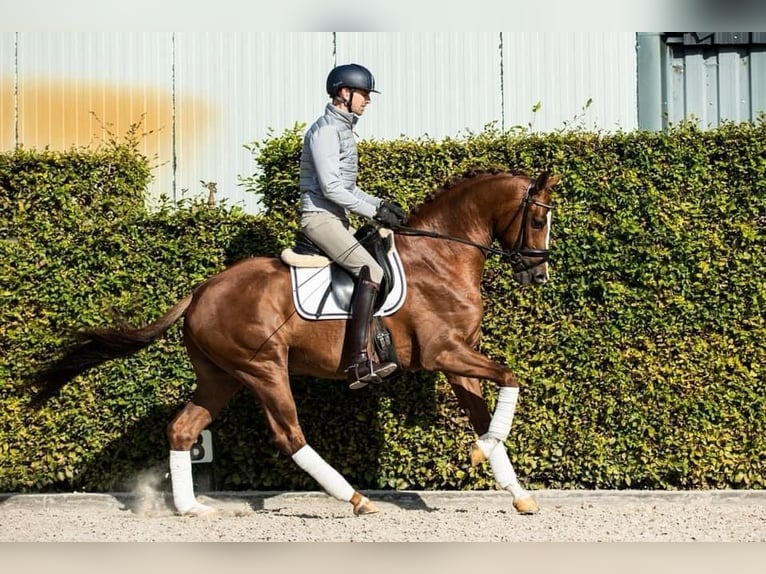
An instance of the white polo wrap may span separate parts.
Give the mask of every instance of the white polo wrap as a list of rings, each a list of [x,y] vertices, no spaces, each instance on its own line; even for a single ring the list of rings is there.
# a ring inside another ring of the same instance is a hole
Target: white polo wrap
[[[341,501],[349,502],[354,494],[354,489],[342,476],[316,453],[310,445],[306,445],[291,456],[296,464],[314,478],[317,482],[328,494]]]
[[[187,512],[198,504],[193,491],[192,468],[190,451],[180,451],[170,450],[169,461],[173,499],[177,511],[182,515]]]
[[[515,472],[509,458],[504,444],[500,443],[494,448],[489,457],[489,462],[494,475],[497,482],[502,488],[511,492],[514,498],[525,498],[530,495],[520,486]]]
[[[503,444],[509,435],[518,399],[519,391],[519,387],[500,387],[495,410],[490,423],[488,432],[483,435],[478,439],[477,444],[486,457],[490,459],[492,453],[499,444]]]

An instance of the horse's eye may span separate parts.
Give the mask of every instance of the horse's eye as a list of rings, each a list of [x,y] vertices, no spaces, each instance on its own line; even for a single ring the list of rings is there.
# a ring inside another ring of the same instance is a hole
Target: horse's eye
[[[533,219],[532,224],[533,228],[538,230],[544,228],[546,221],[542,219]]]

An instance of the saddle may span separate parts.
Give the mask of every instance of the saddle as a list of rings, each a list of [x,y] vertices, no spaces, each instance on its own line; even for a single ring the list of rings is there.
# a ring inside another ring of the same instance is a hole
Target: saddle
[[[280,257],[290,268],[294,304],[299,315],[307,320],[338,319],[348,319],[356,280],[350,272],[324,255],[320,248],[301,233],[297,233],[294,247],[283,250]],[[406,295],[406,282],[402,265],[395,247],[391,230],[367,224],[355,232],[355,237],[372,255],[383,270],[384,274],[374,306],[372,326],[372,341],[376,352],[381,361],[400,364],[393,345],[390,333],[383,323],[381,317],[390,315],[399,310],[404,303]]]
[[[328,306],[328,300],[331,296],[336,307],[348,314],[355,286],[356,279],[349,271],[326,256],[318,246],[302,233],[297,233],[294,246],[282,251],[280,258],[293,269],[329,269],[329,284],[324,287],[316,308],[313,313],[315,319],[321,319]],[[390,230],[368,224],[361,227],[354,236],[373,257],[383,270],[383,276],[373,309],[377,313],[382,310],[387,300],[397,286],[397,282],[404,283],[404,277],[398,257],[394,249],[393,234]],[[303,285],[294,285],[294,292],[301,290]],[[395,310],[386,309],[385,315],[391,314]],[[296,273],[292,279],[298,279]],[[327,318],[339,318],[332,316],[327,316]],[[400,301],[403,303],[403,294]]]

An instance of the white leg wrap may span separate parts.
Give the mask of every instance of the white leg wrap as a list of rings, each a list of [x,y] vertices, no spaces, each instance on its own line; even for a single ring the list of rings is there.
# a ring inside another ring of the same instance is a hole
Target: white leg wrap
[[[198,505],[194,493],[193,488],[191,456],[189,451],[180,451],[170,450],[170,455],[169,460],[171,480],[173,498],[176,509],[180,514],[184,514],[193,508]]]
[[[501,387],[499,390],[495,411],[491,420],[488,434],[502,442],[506,440],[509,434],[518,399],[519,391],[519,387]]]
[[[490,465],[496,480],[503,489],[510,491],[515,499],[528,497],[529,495],[519,484],[516,474],[510,461],[504,444],[500,443],[493,450],[489,457]]]
[[[349,502],[354,494],[354,489],[343,477],[313,450],[309,445],[306,445],[291,456],[296,464],[314,478],[317,482],[328,494],[341,501]]]
[[[499,389],[496,407],[490,423],[488,432],[480,437],[477,442],[478,446],[489,460],[491,454],[499,444],[503,444],[509,435],[512,422],[515,411],[519,393],[519,387],[502,387]]]

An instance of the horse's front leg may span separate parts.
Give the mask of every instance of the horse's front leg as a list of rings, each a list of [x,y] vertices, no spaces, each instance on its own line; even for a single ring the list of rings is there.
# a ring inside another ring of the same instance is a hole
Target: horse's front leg
[[[466,412],[473,427],[479,438],[474,444],[471,451],[471,462],[474,467],[485,460],[489,460],[495,478],[499,485],[513,495],[513,503],[518,512],[524,514],[534,514],[540,509],[532,496],[520,485],[507,453],[505,442],[509,434],[518,396],[518,387],[500,387],[495,413],[490,418],[490,413],[482,393],[480,379],[447,374],[447,379],[456,395],[459,404]]]

